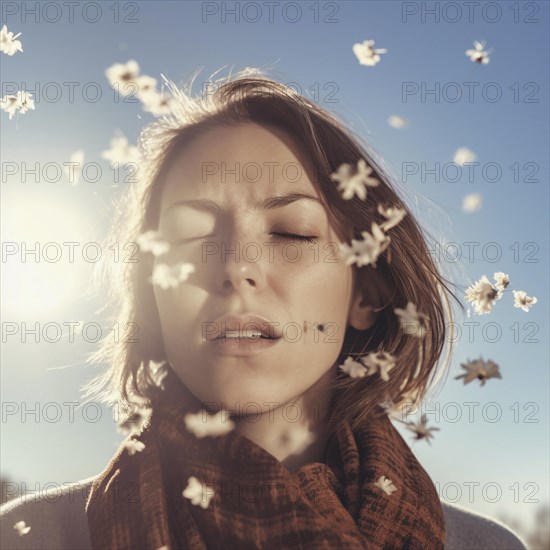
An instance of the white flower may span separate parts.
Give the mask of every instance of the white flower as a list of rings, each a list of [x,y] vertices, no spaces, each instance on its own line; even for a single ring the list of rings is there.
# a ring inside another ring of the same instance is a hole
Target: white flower
[[[0,101],[0,109],[8,113],[9,115],[9,119],[11,120],[19,108],[19,102],[17,96],[11,95],[5,95]]]
[[[410,422],[406,423],[406,428],[413,432],[416,436],[416,440],[425,439],[431,446],[430,439],[434,437],[432,431],[439,431],[440,429],[435,427],[427,428],[427,419],[425,414],[421,414],[421,419],[418,423]]]
[[[400,321],[402,329],[408,334],[422,339],[426,333],[429,321],[427,315],[418,311],[416,305],[409,301],[405,309],[395,307],[394,312],[398,317]],[[412,327],[412,332],[408,329]]]
[[[484,50],[485,42],[474,41],[474,49],[470,49],[466,50],[465,54],[469,57],[472,62],[483,64],[488,64],[490,60],[489,54],[490,53]]]
[[[481,358],[472,361],[468,360],[466,363],[459,365],[467,371],[461,375],[455,377],[455,379],[464,379],[464,385],[476,379],[480,379],[480,385],[484,386],[486,381],[490,378],[497,378],[502,379],[499,370],[499,366],[491,360],[485,361]]]
[[[212,415],[205,412],[199,412],[194,414],[190,413],[185,415],[184,420],[187,430],[194,434],[198,438],[202,438],[208,436],[215,437],[223,435],[233,430],[236,424],[231,420],[227,418],[227,411],[220,410],[218,413]]]
[[[378,403],[378,406],[386,413],[384,414],[391,415],[396,411],[396,405],[391,399],[387,398],[383,401]]]
[[[140,75],[135,81],[138,87],[137,94],[139,98],[143,101],[143,97],[147,96],[147,95],[152,93],[156,93],[156,88],[157,80],[151,76],[145,75]]]
[[[152,92],[142,95],[141,99],[143,103],[143,109],[147,112],[151,112],[154,116],[158,116],[170,114],[174,106],[174,98],[172,95],[159,93],[153,90]]]
[[[165,361],[157,362],[150,360],[149,363],[149,368],[156,385],[163,390],[165,391],[164,380],[168,374],[168,365]]]
[[[372,352],[361,359],[362,363],[368,368],[367,375],[368,376],[372,375],[379,371],[380,377],[383,381],[389,381],[389,371],[395,367],[395,357],[388,353],[383,351],[379,351],[377,352]]]
[[[210,501],[214,497],[214,492],[211,488],[207,494],[208,487],[200,482],[196,477],[192,476],[188,478],[188,486],[183,490],[182,495],[185,498],[189,499],[193,505],[200,505],[204,509],[208,508]]]
[[[152,409],[148,407],[142,407],[141,409],[127,417],[122,422],[118,424],[118,430],[123,433],[130,435],[134,434],[139,436],[148,425],[149,425],[152,413]]]
[[[375,66],[381,59],[379,54],[387,53],[386,49],[374,49],[375,40],[366,40],[362,43],[358,43],[354,44],[352,49],[354,53],[358,59],[361,65],[371,66]]]
[[[80,149],[71,154],[69,163],[65,163],[64,168],[64,172],[71,185],[77,185],[79,182],[85,155],[83,150]]]
[[[460,147],[455,153],[453,159],[454,163],[462,166],[466,163],[470,163],[475,161],[477,157],[475,153],[466,147]]]
[[[528,313],[530,307],[538,302],[536,297],[531,297],[527,296],[526,292],[522,291],[513,291],[515,303],[514,301],[514,307],[519,308]]]
[[[159,232],[153,230],[149,230],[141,234],[137,237],[136,241],[141,250],[145,252],[151,252],[155,256],[159,256],[167,253],[170,248],[169,243],[161,239],[161,236]]]
[[[396,207],[390,207],[386,209],[380,204],[379,204],[377,209],[380,214],[385,217],[387,221],[383,222],[380,226],[382,230],[387,232],[390,229],[395,226],[405,217],[406,213],[405,209],[400,208]]]
[[[159,264],[155,265],[152,276],[148,279],[153,285],[157,285],[165,290],[171,287],[174,288],[179,286],[180,282],[186,281],[191,273],[195,272],[195,266],[190,263],[179,263],[173,266],[170,266],[166,264]]]
[[[135,60],[131,60],[124,64],[117,63],[106,69],[105,74],[111,85],[116,85],[118,94],[125,96],[135,93],[139,87],[137,81],[139,77],[139,73],[140,69],[138,64]],[[127,86],[128,83],[135,84],[135,86],[131,85]]]
[[[9,32],[6,25],[4,25],[0,31],[0,51],[7,54],[7,55],[12,56],[18,51],[23,52],[21,43],[19,40],[15,40],[23,33],[18,33],[15,37],[13,32]]]
[[[506,273],[502,272],[495,272],[493,276],[494,280],[496,281],[495,286],[498,290],[503,290],[507,288],[510,282],[509,276]]]
[[[136,452],[140,452],[145,448],[145,444],[143,442],[133,439],[129,439],[129,440],[125,442],[125,446],[128,451],[129,455],[133,456]]]
[[[340,182],[338,188],[339,191],[343,191],[342,198],[346,200],[351,200],[355,194],[362,200],[366,200],[367,194],[366,186],[374,187],[379,185],[379,179],[369,176],[373,171],[372,167],[368,166],[364,159],[360,159],[357,164],[357,169],[352,172],[352,164],[344,163],[339,166],[337,172],[331,174],[330,179]]]
[[[464,197],[463,201],[462,210],[466,212],[471,213],[480,210],[482,205],[482,195],[478,193],[472,193]]]
[[[35,110],[35,106],[34,101],[32,98],[32,94],[28,93],[25,91],[17,91],[17,97],[19,105],[19,111],[22,115],[30,109]]]
[[[397,489],[391,480],[387,479],[385,476],[381,476],[377,481],[373,483],[376,487],[380,489],[387,494],[390,495],[394,492],[398,490]]]
[[[347,357],[343,365],[338,366],[344,373],[348,374],[351,378],[364,377],[367,373],[367,369],[361,362],[354,361],[352,357]]]
[[[132,162],[134,163],[138,163],[140,159],[138,147],[134,146],[130,146],[126,137],[124,136],[115,136],[110,140],[111,148],[102,152],[101,157],[113,163],[118,163],[121,165]]]
[[[15,113],[18,112],[22,114],[26,113],[30,109],[35,110],[35,105],[31,94],[24,91],[18,91],[15,96],[11,95],[4,96],[0,102],[0,108],[9,113],[9,119],[12,119]]]
[[[20,521],[16,523],[15,523],[13,527],[18,533],[20,537],[28,533],[31,529],[31,527],[26,525],[26,521]]]
[[[409,125],[409,121],[406,119],[400,116],[396,115],[393,115],[388,118],[388,124],[392,127],[397,129],[401,129],[404,128]]]
[[[346,265],[350,265],[356,263],[358,267],[371,264],[375,266],[379,255],[389,246],[391,240],[376,223],[372,223],[372,234],[365,232],[360,233],[364,239],[360,241],[352,239],[350,247],[344,243],[340,243],[340,254],[345,261]]]
[[[486,276],[485,274],[477,281],[466,289],[465,299],[472,303],[477,314],[487,314],[491,312],[496,301],[502,297],[502,292],[495,288],[493,286]]]

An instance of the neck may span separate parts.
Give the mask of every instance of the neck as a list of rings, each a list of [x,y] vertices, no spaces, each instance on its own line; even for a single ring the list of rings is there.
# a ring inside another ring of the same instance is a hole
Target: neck
[[[304,464],[324,461],[324,451],[330,434],[324,418],[331,396],[331,382],[336,373],[332,367],[321,379],[303,393],[298,395],[281,405],[265,412],[259,417],[251,418],[239,417],[236,422],[236,429],[242,434],[268,452],[281,462],[283,466],[292,472]]]

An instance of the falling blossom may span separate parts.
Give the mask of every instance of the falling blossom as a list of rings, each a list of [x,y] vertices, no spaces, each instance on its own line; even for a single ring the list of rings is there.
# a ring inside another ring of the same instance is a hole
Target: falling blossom
[[[386,209],[380,203],[377,209],[380,214],[385,217],[387,221],[383,222],[380,226],[383,231],[387,231],[395,226],[405,217],[406,213],[404,209],[396,207],[390,207]]]
[[[195,272],[195,266],[190,263],[179,263],[173,266],[170,266],[166,264],[159,264],[155,265],[152,276],[148,279],[153,285],[157,285],[165,290],[169,288],[176,288],[182,282],[186,281],[191,273]]]
[[[367,368],[361,363],[356,361],[351,357],[347,357],[343,365],[338,366],[344,373],[348,374],[351,378],[364,377],[367,373]]]
[[[18,33],[15,37],[13,32],[9,32],[6,25],[4,25],[0,31],[0,51],[12,57],[17,51],[23,52],[21,42],[17,38],[23,33]]]
[[[19,108],[19,104],[17,96],[11,95],[5,95],[0,101],[0,108],[9,114],[9,119],[11,120]]]
[[[139,79],[139,73],[140,69],[138,63],[134,60],[129,60],[126,64],[116,63],[107,69],[106,69],[105,74],[111,85],[117,87],[117,92],[124,96],[132,94],[136,91],[135,87],[139,85],[135,82]],[[128,85],[129,84],[136,84],[134,85]]]
[[[353,52],[358,59],[361,65],[371,66],[375,66],[381,59],[379,54],[387,53],[387,50],[382,48],[376,49],[374,48],[375,40],[366,40],[362,43],[358,43],[354,44],[352,48]]]
[[[409,125],[409,121],[406,119],[400,116],[396,115],[393,115],[388,118],[388,124],[392,127],[397,129],[401,129],[406,127]]]
[[[425,335],[428,327],[429,319],[427,315],[418,311],[416,305],[409,301],[405,309],[395,307],[394,312],[398,317],[400,321],[402,329],[408,334],[422,339]],[[411,333],[409,327],[413,329]]]
[[[5,95],[0,101],[0,109],[1,109],[9,113],[9,119],[12,119],[15,113],[18,112],[22,114],[26,113],[30,109],[35,110],[35,105],[31,94],[24,91],[18,91],[16,95]]]
[[[150,76],[146,75],[142,75],[135,81],[138,87],[137,95],[143,102],[143,98],[152,93],[156,93],[156,88],[157,80]]]
[[[408,422],[406,425],[406,428],[413,432],[416,436],[417,440],[425,439],[431,446],[430,439],[434,437],[432,431],[438,431],[441,429],[434,427],[427,428],[427,419],[425,414],[422,414],[420,421],[416,423],[412,422]]]
[[[465,299],[472,303],[477,314],[486,314],[491,312],[496,301],[502,297],[502,292],[496,288],[495,289],[485,274],[477,281],[466,289]]]
[[[387,479],[385,476],[381,476],[377,481],[373,483],[376,487],[380,489],[385,493],[389,495],[390,495],[396,491],[397,491],[397,489],[391,480]]]
[[[386,414],[391,415],[396,410],[396,406],[394,402],[390,399],[388,398],[383,401],[379,402],[378,405],[385,413]]]
[[[472,193],[464,197],[462,206],[462,210],[466,212],[471,213],[480,210],[482,206],[482,195],[478,193]]]
[[[159,232],[153,230],[149,230],[141,234],[137,237],[136,241],[140,248],[144,252],[151,252],[155,256],[159,256],[165,254],[170,248],[169,243],[161,239],[161,236]]]
[[[388,353],[383,351],[369,353],[367,356],[361,359],[364,365],[368,368],[367,375],[368,376],[372,375],[379,371],[380,377],[383,381],[389,381],[389,371],[395,367],[395,357]]]
[[[26,521],[20,521],[16,523],[15,523],[13,527],[18,533],[20,537],[28,533],[31,529],[31,527],[26,525]]]
[[[491,360],[485,361],[481,358],[463,363],[459,365],[467,371],[460,375],[455,377],[455,379],[464,379],[464,385],[476,379],[480,380],[480,385],[484,386],[486,381],[490,378],[496,378],[503,379],[499,371],[499,366]]]
[[[472,43],[474,43],[474,49],[468,49],[465,53],[470,59],[473,62],[481,64],[488,64],[490,60],[489,52],[484,50],[485,42],[480,42],[476,40]]]
[[[128,451],[129,455],[133,456],[136,452],[140,452],[145,448],[145,444],[143,442],[133,439],[129,439],[129,440],[125,442],[125,446]]]
[[[469,163],[473,162],[477,159],[477,155],[472,151],[466,147],[460,147],[455,153],[453,158],[453,162],[461,166],[465,164],[465,163]]]
[[[187,430],[193,433],[198,438],[202,438],[208,436],[215,437],[224,435],[234,429],[235,423],[231,420],[227,418],[227,411],[221,410],[217,413],[212,415],[204,412],[192,413],[185,414],[184,420]]]
[[[208,508],[209,504],[215,493],[211,488],[208,492],[208,487],[200,482],[196,477],[192,476],[188,478],[188,486],[183,490],[182,495],[185,498],[189,499],[193,505],[200,505],[204,509]]]
[[[331,174],[330,179],[340,182],[338,188],[339,191],[343,191],[342,198],[346,200],[351,200],[355,194],[362,200],[366,200],[367,194],[366,186],[374,187],[378,186],[380,182],[377,178],[369,176],[373,171],[372,167],[368,166],[364,159],[360,159],[357,164],[357,168],[352,174],[352,165],[348,163],[344,163],[338,167],[337,172]]]
[[[510,282],[509,276],[503,272],[495,272],[493,276],[494,280],[496,281],[495,286],[498,290],[505,290],[508,286]]]
[[[135,146],[130,146],[126,137],[122,136],[115,136],[110,140],[111,148],[102,152],[101,157],[113,163],[118,163],[121,165],[128,163],[138,163],[140,159],[139,156],[139,149]]]
[[[149,369],[154,380],[156,385],[163,390],[165,390],[164,380],[168,374],[168,365],[165,361],[160,362],[156,362],[151,360],[149,362]]]
[[[143,108],[146,112],[150,112],[155,116],[167,115],[171,113],[174,106],[174,97],[169,94],[165,94],[154,91],[150,93],[142,95]]]
[[[139,436],[149,424],[152,413],[152,409],[148,407],[142,407],[141,409],[125,418],[122,422],[118,424],[118,430],[126,434],[130,435],[134,434]]]
[[[376,223],[372,223],[372,234],[365,232],[361,233],[363,240],[358,240],[352,239],[351,246],[341,242],[339,251],[347,266],[356,263],[358,267],[371,264],[375,267],[379,256],[389,245],[391,240]]]
[[[80,179],[82,168],[84,161],[85,155],[83,150],[78,150],[71,154],[69,163],[64,163],[64,172],[71,185],[77,185]]]
[[[513,291],[515,303],[514,301],[514,307],[519,308],[528,313],[530,307],[538,302],[536,297],[531,297],[527,296],[526,292],[522,291]]]

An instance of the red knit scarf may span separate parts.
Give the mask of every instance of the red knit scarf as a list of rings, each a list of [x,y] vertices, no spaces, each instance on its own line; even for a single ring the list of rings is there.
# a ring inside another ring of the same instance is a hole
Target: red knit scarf
[[[152,398],[150,425],[138,436],[127,436],[145,443],[145,448],[131,456],[123,442],[104,471],[94,481],[86,507],[93,550],[268,549],[419,549],[443,549],[445,536],[444,519],[441,504],[432,481],[387,417],[369,421],[354,433],[345,421],[339,422],[335,435],[330,438],[325,449],[324,463],[308,463],[291,473],[271,454],[235,430],[221,436],[198,438],[186,429],[183,417],[188,412],[196,413],[185,398],[187,390],[170,368],[165,391]],[[192,475],[207,487],[205,495],[215,492],[206,509],[181,495]],[[382,475],[391,480],[398,489],[390,495],[373,485]]]

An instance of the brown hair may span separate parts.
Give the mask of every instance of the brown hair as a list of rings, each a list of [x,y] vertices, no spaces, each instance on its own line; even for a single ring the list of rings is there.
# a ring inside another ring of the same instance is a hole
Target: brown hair
[[[399,224],[389,230],[390,245],[378,259],[376,267],[353,267],[357,284],[362,290],[365,302],[377,309],[378,316],[372,328],[360,332],[350,327],[346,331],[338,365],[348,356],[358,357],[372,351],[383,350],[398,358],[387,383],[376,376],[352,378],[340,371],[335,381],[329,423],[337,418],[347,418],[355,429],[367,416],[382,411],[376,404],[389,399],[397,406],[406,401],[419,402],[440,371],[444,371],[451,353],[451,343],[444,364],[440,369],[438,364],[445,346],[447,322],[453,318],[448,296],[456,298],[435,266],[422,231],[409,209],[401,201],[381,161],[370,147],[338,118],[285,85],[265,77],[259,72],[245,71],[208,85],[208,91],[195,99],[191,93],[193,82],[184,90],[168,82],[174,101],[174,107],[170,115],[157,120],[144,128],[138,141],[142,159],[138,182],[118,205],[113,229],[107,240],[122,243],[134,241],[139,234],[158,227],[159,205],[165,175],[172,162],[184,147],[204,131],[220,125],[234,125],[250,122],[279,129],[296,141],[309,164],[310,176],[337,232],[349,244],[352,238],[361,239],[361,231],[370,231],[373,222],[380,223],[385,220],[377,211],[377,205],[403,207],[408,213]],[[117,271],[107,273],[110,284],[110,299],[117,309],[120,326],[135,322],[139,328],[138,340],[134,342],[105,340],[91,360],[95,363],[108,363],[108,369],[87,385],[87,393],[111,403],[148,400],[154,383],[148,362],[165,360],[159,319],[152,286],[148,280],[152,269],[151,255],[139,253],[137,263],[110,264]],[[369,189],[366,201],[359,199],[344,200],[330,176],[345,162],[355,166],[360,159],[365,160],[381,183]],[[423,339],[404,334],[393,308],[404,308],[411,301],[429,318],[429,329]]]

